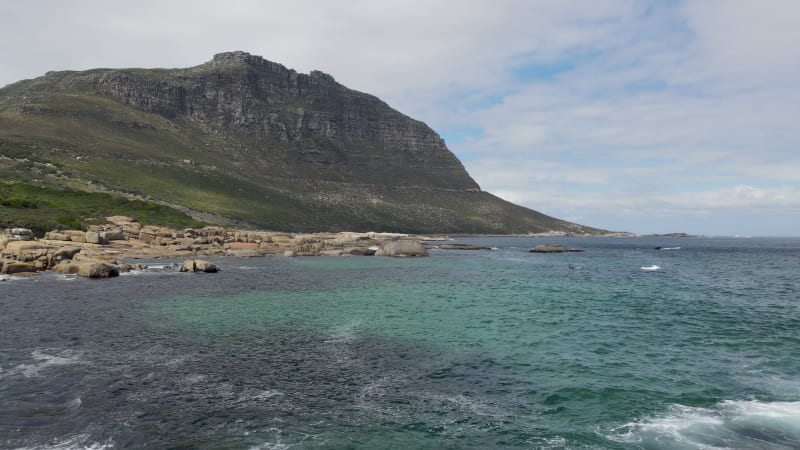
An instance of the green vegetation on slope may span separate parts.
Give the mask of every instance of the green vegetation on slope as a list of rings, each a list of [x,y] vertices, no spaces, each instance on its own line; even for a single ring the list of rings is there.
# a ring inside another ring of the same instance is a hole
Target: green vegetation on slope
[[[39,235],[54,229],[85,229],[87,225],[106,222],[104,218],[113,215],[128,215],[136,218],[143,223],[175,227],[200,227],[204,225],[179,211],[159,204],[136,200],[130,200],[120,196],[103,193],[94,193],[70,190],[60,190],[20,183],[12,183],[0,182],[0,227],[9,227],[16,226],[29,228]]]

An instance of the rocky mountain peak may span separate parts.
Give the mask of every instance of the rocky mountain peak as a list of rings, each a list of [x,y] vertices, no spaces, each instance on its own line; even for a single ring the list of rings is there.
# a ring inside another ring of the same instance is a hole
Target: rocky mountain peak
[[[258,55],[254,55],[243,51],[234,51],[215,54],[213,58],[210,62],[213,68],[219,68],[234,65],[238,65],[250,67],[256,70],[265,70],[271,72],[278,73],[293,78],[308,78],[310,84],[317,85],[326,85],[333,86],[337,84],[333,76],[318,70],[312,70],[308,75],[304,74],[298,74],[295,70],[287,68],[281,64],[270,61]]]

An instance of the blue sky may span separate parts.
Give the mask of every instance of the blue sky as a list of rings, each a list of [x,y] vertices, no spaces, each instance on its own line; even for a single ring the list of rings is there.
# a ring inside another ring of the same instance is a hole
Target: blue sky
[[[377,95],[399,110],[426,123],[439,132],[483,189],[550,215],[597,227],[646,233],[682,231],[712,235],[800,235],[800,57],[800,3],[793,0],[665,1],[598,0],[594,1],[388,1],[224,2],[138,2],[136,8],[99,1],[31,1],[4,4],[0,27],[0,85],[41,75],[49,70],[101,67],[179,67],[200,64],[218,51],[245,50],[301,71],[324,70],[349,87]]]

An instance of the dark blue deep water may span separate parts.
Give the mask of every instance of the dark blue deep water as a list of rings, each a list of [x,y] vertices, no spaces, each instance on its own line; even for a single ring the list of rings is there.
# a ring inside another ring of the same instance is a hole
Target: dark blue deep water
[[[0,281],[0,449],[144,448],[282,449],[329,448],[388,449],[590,448],[633,449],[800,449],[800,239],[756,239],[464,238],[456,242],[482,243],[497,249],[480,251],[433,250],[430,258],[294,258],[218,259],[219,274],[181,274],[157,261],[148,270],[108,280],[88,280],[52,275]],[[532,254],[527,249],[545,241],[586,249],[582,254]],[[640,269],[659,265],[657,272]]]

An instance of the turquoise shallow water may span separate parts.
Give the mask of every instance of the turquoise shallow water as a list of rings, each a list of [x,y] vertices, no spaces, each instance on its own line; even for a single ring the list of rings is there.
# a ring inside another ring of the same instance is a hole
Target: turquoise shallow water
[[[587,250],[579,254],[532,254],[526,250],[543,240],[516,238],[460,239],[495,247],[490,251],[432,251],[431,258],[271,258],[218,261],[224,271],[216,275],[198,276],[157,269],[100,283],[54,277],[3,283],[0,403],[11,405],[0,412],[0,447],[23,448],[139,447],[160,448],[648,448],[657,449],[752,448],[792,449],[800,446],[800,239],[548,239]],[[662,269],[651,273],[640,269],[655,263]]]

